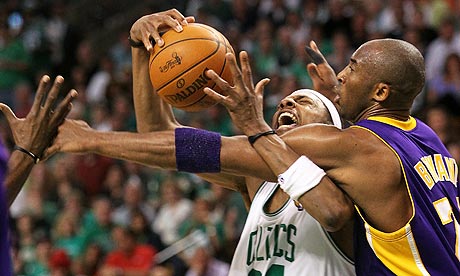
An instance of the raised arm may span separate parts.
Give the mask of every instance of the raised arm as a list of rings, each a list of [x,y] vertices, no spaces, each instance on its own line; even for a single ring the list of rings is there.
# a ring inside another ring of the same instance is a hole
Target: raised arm
[[[333,102],[337,94],[337,87],[338,83],[337,79],[336,74],[333,69],[328,63],[314,41],[311,41],[310,44],[305,47],[308,59],[307,70],[312,80],[313,84],[313,89],[321,93]]]
[[[195,21],[193,17],[184,17],[180,12],[175,9],[144,16],[137,20],[132,26],[130,32],[130,39],[136,42],[144,42],[140,47],[133,45],[132,50],[133,97],[136,117],[137,129],[139,133],[145,133],[154,131],[169,130],[173,130],[179,127],[185,127],[178,123],[175,117],[171,106],[165,102],[159,97],[151,83],[149,72],[149,57],[153,53],[152,40],[160,46],[163,44],[160,33],[170,29],[181,32],[183,26]],[[208,181],[227,188],[238,191],[243,195],[246,201],[248,201],[247,190],[244,177],[221,173],[219,174],[199,174],[199,176]],[[247,206],[250,202],[245,202]]]
[[[166,11],[143,16],[132,25],[130,32],[130,39],[135,42],[132,45],[132,63],[133,85],[133,95],[137,126],[138,132],[146,132],[170,129],[180,126],[174,116],[171,106],[163,101],[157,94],[150,81],[149,68],[149,58],[154,50],[152,43],[162,46],[164,43],[159,33],[172,29],[178,32],[182,31],[183,26],[195,21],[193,17],[184,17],[180,12],[175,9],[171,9]]]

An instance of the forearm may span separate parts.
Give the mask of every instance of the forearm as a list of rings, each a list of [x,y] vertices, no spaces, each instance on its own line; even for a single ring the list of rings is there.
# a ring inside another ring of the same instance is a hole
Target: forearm
[[[178,124],[175,118],[171,107],[158,96],[150,81],[149,68],[149,58],[150,54],[143,48],[132,48],[132,62],[133,84],[133,96],[136,118],[138,132],[146,132],[170,129],[174,129]]]
[[[91,152],[112,158],[126,160],[152,167],[167,169],[176,169],[174,135],[174,131],[161,131],[153,133],[110,132],[98,132],[96,131],[91,134],[92,137],[90,141],[81,144],[81,148],[69,152],[82,153]]]
[[[8,206],[12,206],[11,205],[19,192],[22,188],[29,175],[30,172],[34,166],[34,162],[32,158],[21,152],[17,151],[13,151],[8,162],[8,168],[5,181],[5,186],[7,193],[7,198]]]
[[[306,210],[310,214],[328,231],[336,231],[341,229],[351,218],[353,211],[353,206],[351,201],[346,194],[325,175],[318,184],[304,193],[298,200]],[[279,136],[275,135],[261,137],[253,146],[258,153],[270,167],[277,176],[287,171],[293,163],[299,159],[300,155],[292,150]],[[311,183],[306,183],[301,187],[308,187]]]
[[[301,155],[295,152],[277,135],[268,135],[259,138],[253,145],[253,147],[255,150],[268,165],[275,175],[278,175],[286,171]]]
[[[103,132],[92,129],[81,121],[68,120],[63,126],[59,135],[47,155],[51,155],[55,152],[80,153],[94,153],[117,159],[127,160],[148,166],[166,169],[176,169],[176,130],[169,130],[145,133],[123,132]],[[192,139],[192,137],[182,135],[180,140],[192,141],[189,145],[195,148],[192,153],[187,145],[180,146],[182,154],[181,164],[189,163],[201,170],[192,173],[207,173],[216,172],[207,170],[208,164],[200,165],[205,160],[216,160],[217,164],[210,164],[214,169],[218,164],[221,173],[238,176],[252,176],[262,179],[274,181],[276,177],[265,163],[249,144],[245,136],[225,137],[214,138],[210,141],[205,138]],[[214,143],[221,142],[221,147]],[[208,151],[211,146],[215,150]]]

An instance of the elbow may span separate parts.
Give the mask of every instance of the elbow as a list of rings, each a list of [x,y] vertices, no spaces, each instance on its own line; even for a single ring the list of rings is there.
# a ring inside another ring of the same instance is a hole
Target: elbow
[[[352,219],[354,210],[353,211],[353,206],[350,201],[349,203],[340,205],[325,211],[322,221],[319,222],[325,230],[329,232],[336,232],[340,230]]]

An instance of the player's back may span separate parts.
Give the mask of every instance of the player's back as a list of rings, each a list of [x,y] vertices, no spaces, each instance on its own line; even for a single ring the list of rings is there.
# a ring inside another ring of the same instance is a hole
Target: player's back
[[[460,233],[459,214],[458,166],[434,132],[422,122],[413,118],[403,123],[386,118],[376,117],[358,122],[356,126],[366,128],[383,140],[394,152],[399,159],[413,208],[413,216],[405,226],[393,233],[384,233],[374,228],[365,221],[362,215],[356,222],[355,229],[355,252],[358,274],[367,275],[439,275],[460,275],[459,250],[458,236]]]

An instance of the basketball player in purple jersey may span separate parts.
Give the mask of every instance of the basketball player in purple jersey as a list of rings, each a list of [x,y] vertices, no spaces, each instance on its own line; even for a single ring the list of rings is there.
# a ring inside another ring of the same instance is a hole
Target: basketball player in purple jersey
[[[357,211],[354,234],[356,271],[358,275],[460,275],[459,249],[460,227],[458,176],[458,166],[435,133],[424,123],[410,116],[410,109],[414,99],[423,88],[425,76],[423,57],[413,45],[401,40],[381,39],[365,43],[352,55],[349,65],[337,75],[338,84],[332,83],[329,90],[338,92],[335,101],[343,118],[356,124],[345,130],[329,130],[323,126],[313,127],[307,126],[296,129],[280,138],[275,135],[264,135],[253,146],[275,173],[286,182],[285,171],[296,166],[298,153],[305,155],[327,171],[327,175],[345,191],[355,202]],[[240,85],[232,88],[213,72],[211,76],[229,97],[224,97],[208,89],[208,93],[227,107],[235,124],[248,136],[267,132],[270,128],[259,118],[262,104],[262,97]],[[296,187],[300,190],[303,183],[292,180],[289,189]],[[310,75],[320,82],[331,77],[316,78],[309,67]],[[230,57],[230,62],[235,63],[234,57]],[[235,70],[236,80],[240,73]],[[283,156],[282,160],[274,156]]]
[[[3,113],[11,129],[15,143],[14,150],[10,155],[5,145],[0,140],[0,269],[1,275],[7,276],[12,275],[12,265],[11,261],[8,222],[8,209],[21,189],[34,165],[38,162],[44,151],[51,143],[57,134],[57,129],[67,115],[71,108],[71,101],[76,97],[77,93],[75,90],[71,90],[58,106],[55,106],[60,88],[63,82],[63,78],[58,76],[50,89],[49,86],[50,78],[47,76],[43,76],[38,87],[33,105],[26,118],[17,118],[10,108],[6,105],[0,102],[0,109]]]

